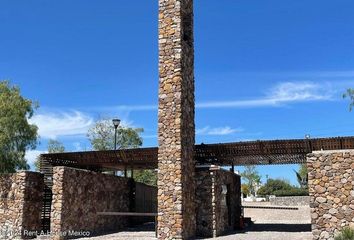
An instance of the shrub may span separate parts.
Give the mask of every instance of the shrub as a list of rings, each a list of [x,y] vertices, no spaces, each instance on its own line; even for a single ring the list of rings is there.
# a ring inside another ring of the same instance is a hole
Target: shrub
[[[290,184],[283,180],[277,179],[268,179],[267,183],[258,190],[257,194],[261,196],[274,195],[274,192],[282,190],[290,190],[293,188]]]
[[[250,190],[248,185],[244,184],[241,184],[241,191],[244,195],[248,196],[250,194]]]
[[[268,179],[267,183],[258,190],[258,195],[263,196],[275,195],[276,196],[309,196],[308,189],[302,188],[298,188],[290,185],[290,184],[283,180],[277,179]]]
[[[335,240],[354,240],[354,229],[352,229],[348,227],[344,228],[343,228],[341,232],[335,237]]]
[[[280,196],[308,196],[309,194],[308,189],[300,188],[293,188],[295,187],[291,188],[293,189],[281,190],[274,191],[273,195]]]

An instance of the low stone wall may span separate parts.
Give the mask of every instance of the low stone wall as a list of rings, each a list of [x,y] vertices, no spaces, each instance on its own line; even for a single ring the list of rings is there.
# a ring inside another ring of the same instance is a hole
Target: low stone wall
[[[308,196],[291,196],[287,197],[273,197],[269,198],[270,203],[271,205],[284,206],[309,206],[310,202],[310,197]]]
[[[342,151],[319,151],[308,155],[307,164],[309,172],[309,185],[310,201],[312,224],[312,230],[314,239],[333,239],[336,233],[346,226],[354,227],[354,176],[353,172],[354,166],[354,150],[344,150]]]
[[[0,239],[7,239],[34,238],[41,229],[41,213],[44,183],[42,174],[32,172],[22,171],[17,173],[0,175]]]
[[[196,201],[197,213],[196,217],[197,223],[197,236],[202,237],[214,237],[219,236],[238,227],[241,213],[241,201],[240,180],[240,176],[228,171],[210,168],[198,168],[196,172],[196,181],[197,185],[196,190]],[[227,194],[223,194],[223,190],[227,190]]]
[[[126,178],[103,174],[82,170],[64,167],[53,167],[53,195],[51,219],[51,231],[53,235],[53,239],[65,239],[72,238],[76,236],[86,236],[114,230],[120,230],[127,225],[127,217],[115,216],[105,216],[97,215],[97,212],[129,212],[130,208],[131,180]]]

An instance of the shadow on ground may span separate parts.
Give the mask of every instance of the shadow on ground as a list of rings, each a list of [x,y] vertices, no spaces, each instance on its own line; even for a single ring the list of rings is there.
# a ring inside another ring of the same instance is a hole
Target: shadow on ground
[[[235,231],[224,234],[223,236],[226,236],[230,235],[247,233],[256,232],[280,232],[284,233],[289,232],[287,233],[306,232],[311,232],[311,224],[289,224],[269,223],[252,223],[246,228],[242,230]]]
[[[151,222],[150,223],[146,223],[141,225],[137,225],[124,229],[125,232],[148,232],[150,231],[155,232],[155,223]]]
[[[268,223],[258,223],[260,224],[255,223],[250,226],[244,231],[255,231],[259,232],[261,231],[280,232],[304,232],[311,231],[311,224],[284,224]]]

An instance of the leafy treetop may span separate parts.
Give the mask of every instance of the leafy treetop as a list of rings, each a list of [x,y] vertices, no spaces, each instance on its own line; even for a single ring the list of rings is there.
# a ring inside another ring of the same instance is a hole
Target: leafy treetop
[[[97,121],[95,125],[90,128],[87,135],[92,146],[94,150],[114,150],[114,139],[115,131],[113,126],[111,120],[105,119]],[[140,135],[144,130],[141,128],[127,128],[119,127],[117,130],[117,149],[137,148],[142,145],[143,141]]]
[[[59,140],[50,139],[48,142],[47,149],[48,153],[61,153],[65,152],[65,148],[62,142],[58,141]],[[37,171],[41,170],[40,169],[40,157],[38,156],[34,164]]]
[[[249,165],[251,166],[246,166],[244,171],[241,173],[241,177],[245,180],[245,183],[248,187],[250,195],[251,193],[254,197],[255,196],[256,190],[256,185],[260,184],[261,182],[261,177],[257,170],[255,166]]]
[[[352,108],[353,110],[354,104],[354,89],[350,88],[343,94],[343,98],[349,98],[350,102],[349,108],[351,112]]]
[[[28,120],[32,117],[37,106],[37,104],[32,101],[21,96],[20,90],[18,87],[10,85],[9,81],[0,81],[0,173],[12,173],[17,170],[29,168],[25,158],[25,151],[36,148],[38,135],[37,133],[38,129],[36,125],[30,124]]]

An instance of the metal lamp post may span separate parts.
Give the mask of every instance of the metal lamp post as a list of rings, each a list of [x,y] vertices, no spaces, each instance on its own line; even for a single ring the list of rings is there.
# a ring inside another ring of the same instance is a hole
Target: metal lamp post
[[[119,127],[121,120],[119,119],[114,119],[112,120],[115,130],[114,150],[116,150],[117,146],[117,128]]]
[[[119,127],[121,120],[119,119],[114,119],[112,120],[115,130],[114,146],[114,150],[118,149],[117,148],[117,128]],[[125,166],[124,172],[124,176],[127,177],[127,170]]]

